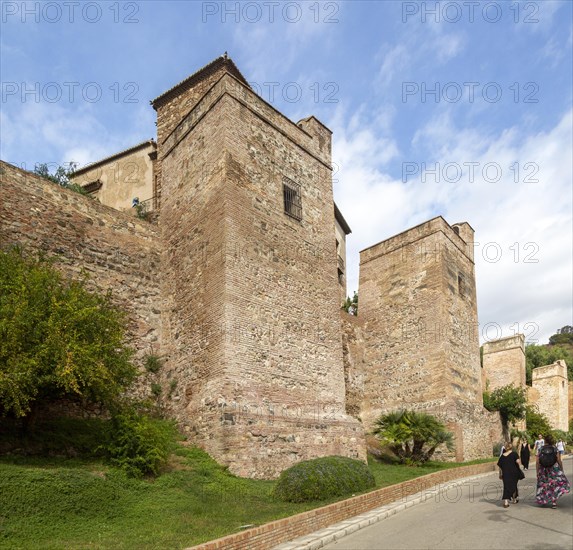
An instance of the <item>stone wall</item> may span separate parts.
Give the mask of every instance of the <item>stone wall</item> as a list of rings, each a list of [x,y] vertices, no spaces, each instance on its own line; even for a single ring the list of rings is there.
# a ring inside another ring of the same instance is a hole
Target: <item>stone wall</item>
[[[346,391],[346,413],[354,417],[360,419],[361,409],[364,396],[365,378],[367,375],[367,369],[365,368],[364,349],[363,321],[361,317],[349,314],[341,310],[342,337],[343,349],[344,371]]]
[[[569,381],[568,384],[568,418],[570,422],[570,424],[573,418],[573,381]]]
[[[115,302],[127,311],[129,320],[130,343],[137,351],[137,359],[148,353],[161,353],[160,291],[159,287],[160,249],[157,228],[147,223],[107,207],[92,199],[61,187],[47,180],[0,161],[0,249],[5,250],[14,245],[20,245],[26,254],[42,252],[55,260],[55,264],[67,277],[78,278],[87,273],[90,287],[103,291],[111,289]],[[141,392],[148,393],[148,386],[142,377]]]
[[[492,391],[500,387],[510,384],[520,388],[525,388],[526,380],[524,337],[523,333],[493,341],[487,342],[483,345],[483,368],[487,384],[488,391]]]
[[[424,410],[442,418],[456,435],[456,458],[461,461],[490,455],[488,414],[483,410],[473,255],[473,231],[467,223],[451,226],[438,217],[362,251],[360,255],[360,301],[359,316],[364,321],[365,357],[363,376],[364,390],[361,406],[361,417],[367,429],[380,413],[405,408]]]
[[[544,414],[547,418],[552,428],[561,430],[568,431],[569,427],[569,400],[568,393],[567,368],[564,360],[559,360],[552,364],[533,369],[532,374],[532,387],[537,393],[536,404],[540,413]]]
[[[225,73],[166,139],[160,157],[163,173],[163,194],[160,223],[165,244],[163,289],[165,305],[164,328],[170,347],[168,368],[181,383],[178,405],[172,409],[194,440],[235,473],[252,477],[274,477],[283,469],[300,460],[332,454],[366,458],[361,424],[346,415],[334,235],[333,203],[330,170],[330,132],[313,118],[297,127],[231,75]],[[300,221],[284,214],[283,182],[285,177],[301,186],[303,216]]]

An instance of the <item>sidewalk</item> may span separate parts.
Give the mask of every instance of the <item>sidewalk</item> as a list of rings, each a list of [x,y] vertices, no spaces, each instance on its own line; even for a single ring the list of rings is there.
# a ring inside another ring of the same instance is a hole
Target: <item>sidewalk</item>
[[[573,548],[573,494],[564,495],[559,501],[558,509],[542,508],[535,504],[536,474],[534,469],[526,471],[526,479],[520,482],[520,503],[504,510],[501,505],[501,492],[502,484],[496,473],[483,474],[445,483],[331,526],[311,534],[277,546],[273,550],[312,550],[322,548],[326,550],[427,549],[452,549],[477,550],[498,548],[506,550],[510,548],[556,550]],[[571,482],[573,475],[573,462],[570,457],[564,460],[565,471]]]

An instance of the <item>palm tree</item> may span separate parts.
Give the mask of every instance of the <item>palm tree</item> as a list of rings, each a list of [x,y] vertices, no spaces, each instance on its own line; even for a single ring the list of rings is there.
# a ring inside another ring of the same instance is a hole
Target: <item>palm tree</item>
[[[424,463],[430,459],[440,445],[445,444],[447,449],[452,451],[454,447],[453,433],[447,431],[445,425],[431,415],[426,413],[406,410],[400,410],[381,415],[375,423],[373,433],[379,436],[383,443],[387,445],[399,459],[401,463]]]

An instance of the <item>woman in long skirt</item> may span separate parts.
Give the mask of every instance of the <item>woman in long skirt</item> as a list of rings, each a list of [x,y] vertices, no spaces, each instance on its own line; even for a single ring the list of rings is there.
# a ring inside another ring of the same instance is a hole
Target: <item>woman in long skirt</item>
[[[563,471],[563,464],[560,456],[555,447],[556,462],[551,466],[543,466],[539,460],[539,454],[536,458],[537,474],[537,483],[536,500],[537,504],[544,505],[551,504],[552,508],[556,508],[556,504],[559,497],[566,493],[570,493],[570,484]],[[545,446],[554,446],[554,441],[551,435],[545,437]]]
[[[505,448],[497,463],[499,470],[499,476],[503,481],[503,493],[502,498],[504,502],[504,508],[508,508],[510,499],[515,504],[519,502],[519,498],[517,485],[521,473],[519,456],[513,449],[512,442],[506,442],[504,446]]]

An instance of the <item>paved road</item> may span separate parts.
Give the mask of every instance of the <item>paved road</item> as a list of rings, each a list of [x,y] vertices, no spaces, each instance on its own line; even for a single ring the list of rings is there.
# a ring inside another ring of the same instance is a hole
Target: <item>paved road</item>
[[[535,502],[536,475],[534,469],[526,472],[526,478],[519,483],[520,502],[504,510],[501,499],[502,485],[496,474],[469,481],[401,512],[325,546],[324,550],[417,550],[425,549],[486,550],[492,549],[549,550],[573,550],[573,492],[559,498],[557,509],[539,507]],[[569,481],[573,480],[573,458],[566,458],[563,464]]]

